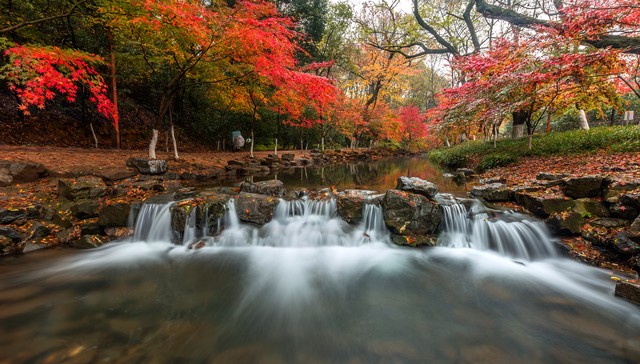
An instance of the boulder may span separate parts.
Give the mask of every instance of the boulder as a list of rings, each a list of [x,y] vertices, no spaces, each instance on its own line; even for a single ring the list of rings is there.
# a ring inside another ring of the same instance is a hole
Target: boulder
[[[105,234],[111,238],[119,239],[126,238],[134,235],[134,231],[132,228],[126,227],[109,227],[104,229]]]
[[[436,233],[441,220],[441,213],[439,204],[430,200],[424,196],[405,192],[397,190],[388,190],[385,195],[382,202],[385,223],[390,230],[395,233],[401,235],[431,235]]]
[[[101,208],[98,214],[98,225],[104,227],[128,227],[129,215],[131,211],[131,204],[127,202],[117,202],[115,203],[111,203],[106,205]]]
[[[144,174],[156,175],[165,173],[168,169],[168,161],[160,159],[136,158],[129,158],[126,162],[126,166],[137,169],[139,173]]]
[[[0,224],[10,224],[15,222],[19,220],[24,220],[27,216],[27,212],[25,209],[5,208],[0,208]]]
[[[296,165],[301,166],[308,166],[312,164],[313,164],[313,159],[309,158],[301,157],[295,161]]]
[[[368,200],[370,200],[373,191],[359,190],[345,190],[337,194],[337,211],[339,216],[346,222],[350,224],[359,224],[363,218],[363,209]]]
[[[44,219],[64,228],[70,228],[73,224],[69,217],[64,213],[52,207],[45,209],[44,214]]]
[[[245,166],[248,162],[241,160],[229,160],[227,163],[227,165],[232,166]]]
[[[594,199],[588,198],[581,198],[575,200],[574,210],[579,213],[584,217],[609,217],[610,213],[608,209],[599,201]]]
[[[240,191],[250,193],[255,193],[265,195],[280,197],[284,196],[284,186],[282,181],[273,179],[275,180],[270,180],[253,183],[251,182],[242,182],[240,186]]]
[[[108,241],[105,237],[98,235],[83,235],[80,239],[71,241],[72,247],[79,249],[89,249],[99,247]]]
[[[0,236],[8,238],[8,239],[12,241],[10,242],[17,243],[21,241],[21,237],[19,233],[14,229],[11,227],[6,226],[2,226],[1,228],[0,226]]]
[[[635,255],[640,253],[640,245],[639,245],[628,237],[625,233],[619,233],[607,241],[608,245],[617,253],[626,256]]]
[[[470,193],[473,197],[481,198],[489,202],[509,201],[513,200],[513,192],[505,185],[501,183],[493,183],[489,184],[486,184],[473,187]]]
[[[21,241],[14,242],[13,240],[6,236],[0,235],[0,256],[22,254],[25,244],[25,242]]]
[[[516,201],[532,213],[542,218],[546,218],[555,213],[559,213],[573,208],[575,202],[570,199],[562,197],[542,195],[538,195],[531,193],[516,193],[515,196]]]
[[[58,183],[58,192],[60,196],[73,201],[85,199],[91,199],[104,196],[107,190],[107,187],[101,178],[93,176],[83,176],[76,179],[60,179]]]
[[[604,187],[605,177],[593,175],[591,176],[573,177],[564,179],[565,184],[564,189],[564,194],[573,198],[595,197],[602,196]]]
[[[590,224],[596,226],[606,228],[617,228],[626,226],[628,224],[627,220],[614,218],[600,218],[590,222]]]
[[[48,172],[42,164],[36,163],[17,161],[0,161],[0,187],[7,186],[14,184],[32,182],[48,175]]]
[[[628,236],[630,236],[637,239],[640,238],[640,216],[636,218],[628,229],[627,232]]]
[[[566,174],[559,173],[541,172],[536,177],[537,180],[544,180],[548,181],[561,180],[569,176]]]
[[[279,202],[279,198],[257,194],[241,192],[236,198],[236,209],[239,219],[243,221],[262,225],[271,221],[273,217],[274,210]]]
[[[620,202],[617,202],[610,206],[609,208],[611,216],[625,219],[632,220],[639,216],[640,212],[637,208],[631,206],[625,205]]]
[[[398,178],[397,183],[396,189],[399,190],[422,195],[427,197],[433,199],[439,191],[437,186],[433,183],[422,179],[417,177],[412,177],[402,176]]]
[[[457,168],[455,172],[464,174],[465,177],[471,177],[475,175],[475,171],[473,169],[465,168]]]
[[[240,167],[236,169],[236,173],[240,176],[256,175],[261,174],[265,175],[269,173],[270,173],[270,168],[266,166],[261,166],[251,167],[248,166],[244,167]]]
[[[283,153],[282,156],[282,160],[285,161],[292,162],[295,158],[295,154],[293,153]]]
[[[640,305],[640,284],[630,282],[626,281],[620,281],[616,283],[615,291],[615,295],[635,304]]]
[[[550,230],[556,234],[563,236],[580,235],[582,227],[585,223],[584,219],[579,212],[572,211],[568,211],[560,213],[554,213],[545,221]]]
[[[94,217],[98,216],[98,210],[100,205],[98,201],[94,200],[83,200],[72,204],[70,208],[71,214],[75,217],[79,219],[85,219]]]
[[[630,206],[638,210],[640,210],[640,193],[635,193],[633,194],[625,194],[620,196],[619,201],[622,205]]]
[[[627,193],[632,191],[640,187],[640,181],[636,180],[626,179],[613,179],[609,184],[604,192],[603,197],[606,202],[611,203],[615,203],[619,202],[620,196]]]
[[[29,240],[39,240],[51,234],[51,229],[45,225],[37,221],[34,221],[31,225],[30,229],[29,230]]]

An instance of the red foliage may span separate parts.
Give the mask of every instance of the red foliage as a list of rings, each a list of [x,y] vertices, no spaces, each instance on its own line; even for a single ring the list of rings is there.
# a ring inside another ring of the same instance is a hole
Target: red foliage
[[[63,95],[67,101],[72,102],[76,100],[79,86],[87,87],[90,93],[90,101],[96,105],[99,112],[110,120],[114,120],[114,106],[106,95],[107,87],[103,79],[93,67],[102,63],[102,59],[97,56],[74,50],[64,50],[57,47],[43,47],[27,45],[10,47],[3,53],[8,59],[8,63],[0,69],[11,90],[16,93],[21,103],[19,108],[25,115],[29,115],[29,106],[35,106],[41,109],[45,108],[46,101],[54,99],[56,93]]]

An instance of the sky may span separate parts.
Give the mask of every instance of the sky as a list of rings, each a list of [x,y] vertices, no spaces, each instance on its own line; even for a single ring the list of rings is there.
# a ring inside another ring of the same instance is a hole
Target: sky
[[[410,13],[412,8],[412,0],[399,0],[399,3],[397,9],[402,11],[405,12]],[[375,1],[377,0],[346,0],[351,4],[355,7],[355,8],[359,10],[363,3],[368,2]],[[330,2],[335,3],[341,2],[345,0],[329,0]],[[393,0],[388,0],[386,1],[390,2]]]

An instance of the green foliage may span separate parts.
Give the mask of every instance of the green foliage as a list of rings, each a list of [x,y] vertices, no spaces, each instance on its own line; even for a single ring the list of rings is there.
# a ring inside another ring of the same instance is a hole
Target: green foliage
[[[613,127],[599,127],[588,130],[575,130],[563,132],[556,132],[546,135],[538,135],[534,136],[531,150],[528,149],[528,138],[517,140],[500,140],[495,149],[492,143],[479,140],[463,143],[450,148],[444,148],[433,151],[428,155],[431,160],[445,167],[452,168],[465,167],[477,167],[484,170],[514,163],[521,157],[558,155],[567,154],[576,154],[601,150],[606,150],[612,152],[640,152],[640,126],[615,126]],[[479,161],[476,166],[470,164],[474,159]]]
[[[490,154],[482,158],[477,167],[478,171],[485,171],[493,168],[505,166],[511,164],[516,163],[518,160],[517,156],[511,154],[503,153],[497,153],[493,154]]]

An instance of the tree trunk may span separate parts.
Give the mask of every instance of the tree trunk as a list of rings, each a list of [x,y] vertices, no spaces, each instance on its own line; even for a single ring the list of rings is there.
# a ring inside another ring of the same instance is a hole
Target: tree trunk
[[[171,132],[171,137],[173,144],[174,158],[175,160],[179,160],[179,156],[177,146],[176,138],[175,137],[174,126],[172,123],[170,128]]]
[[[493,127],[493,144],[494,148],[497,148],[498,130],[498,128],[496,124],[494,122]]]
[[[546,134],[549,134],[551,131],[551,113],[552,112],[548,111],[547,116],[546,130]]]
[[[251,134],[250,152],[250,157],[253,158],[254,156],[254,132],[253,127],[252,125]]]
[[[154,128],[152,131],[152,137],[151,141],[149,145],[149,158],[152,159],[157,159],[156,156],[156,147],[158,140],[158,130]]]
[[[121,147],[121,138],[119,126],[119,115],[117,93],[116,68],[115,55],[113,35],[110,30],[108,33],[109,46],[110,60],[110,75],[112,98],[112,102],[114,106],[113,121],[114,129],[116,137],[116,146],[119,150]]]
[[[275,138],[275,142],[274,153],[277,158],[278,152],[278,140],[279,139]]]
[[[325,150],[325,140],[323,136],[321,139],[321,151],[324,152]]]
[[[95,148],[98,149],[99,147],[98,140],[94,130],[93,125],[94,124],[90,123],[90,129],[94,140],[95,146]]]
[[[528,149],[531,150],[532,148],[532,141],[533,133],[529,133],[528,136]]]
[[[519,111],[512,113],[513,120],[512,135],[512,139],[521,139],[524,135],[524,129],[526,121],[528,116],[527,112]]]
[[[578,117],[579,121],[580,129],[585,130],[589,130],[589,124],[586,113],[584,109],[579,109],[578,112]]]

